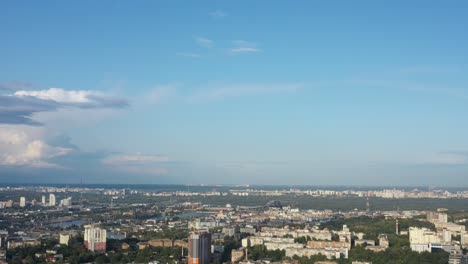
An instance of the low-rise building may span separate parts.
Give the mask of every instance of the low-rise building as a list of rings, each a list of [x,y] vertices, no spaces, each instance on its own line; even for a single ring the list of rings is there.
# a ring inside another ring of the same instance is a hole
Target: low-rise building
[[[63,245],[68,245],[69,243],[70,238],[70,234],[60,234],[59,237],[59,243]]]
[[[348,254],[349,250],[346,248],[326,248],[328,249],[323,248],[319,249],[305,248],[287,248],[285,251],[287,257],[289,257],[293,258],[294,256],[305,257],[309,257],[314,255],[318,255],[320,254],[325,256],[329,259],[338,258],[336,259],[343,258],[348,258]]]
[[[307,242],[307,248],[317,249],[328,248],[342,248],[351,249],[351,243],[349,242],[328,241],[313,241],[313,240]]]
[[[147,242],[138,242],[137,245],[139,250],[140,250],[150,247],[150,244]]]
[[[242,248],[238,250],[234,249],[232,249],[231,254],[231,263],[234,263],[239,261],[243,259],[244,255],[244,251]]]
[[[173,247],[173,241],[169,239],[154,239],[149,241],[148,240],[148,244],[153,247]]]
[[[375,246],[375,241],[370,239],[359,239],[355,240],[355,246],[361,245],[362,246],[367,245],[371,246]]]

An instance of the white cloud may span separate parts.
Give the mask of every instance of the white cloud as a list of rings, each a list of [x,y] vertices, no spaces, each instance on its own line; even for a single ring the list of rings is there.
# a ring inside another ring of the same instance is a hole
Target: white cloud
[[[232,53],[255,53],[262,52],[262,50],[260,49],[249,47],[240,47],[238,48],[231,48],[230,51]]]
[[[235,40],[231,42],[233,43],[233,45],[241,47],[251,47],[256,46],[256,43],[254,42],[243,40]]]
[[[43,131],[34,131],[20,128],[19,126],[1,126],[0,133],[0,165],[7,166],[47,167],[57,167],[57,165],[49,162],[48,159],[68,154],[72,149],[61,147],[50,146],[40,139],[41,133]]]
[[[195,40],[198,45],[202,47],[209,48],[213,47],[214,43],[213,41],[207,38],[201,37],[197,37]]]
[[[217,11],[210,12],[209,15],[213,18],[218,19],[226,17],[227,15],[224,11],[220,10],[215,10]]]
[[[1,127],[2,129],[0,132],[0,142],[5,144],[12,145],[18,145],[24,142],[25,142],[27,137],[25,132],[23,131],[16,131],[16,132],[7,130],[5,127]]]
[[[232,41],[233,47],[229,49],[229,53],[233,54],[250,53],[258,53],[264,51],[258,48],[257,49],[257,44],[254,42],[247,41],[243,40],[234,40],[236,41]]]
[[[73,127],[82,126],[115,114],[117,110],[128,104],[125,100],[117,99],[96,91],[84,90],[66,90],[59,88],[52,88],[43,90],[19,90],[10,94],[0,94],[0,166],[20,167],[55,168],[61,167],[60,164],[54,164],[53,158],[66,155],[71,152],[74,148],[52,145],[47,142],[55,136]]]
[[[98,91],[80,90],[66,90],[59,88],[51,88],[46,90],[21,90],[17,91],[12,94],[0,94],[0,124],[34,125],[33,126],[43,125],[38,118],[44,115],[59,113],[65,110],[71,110],[84,111],[90,109],[100,110],[119,109],[129,106],[126,100],[106,95]]]
[[[127,102],[122,99],[111,97],[102,93],[97,91],[87,90],[67,90],[60,88],[50,88],[46,90],[20,90],[15,92],[14,96],[22,98],[23,97],[31,97],[36,98],[41,100],[52,101],[58,103],[57,107],[64,106],[91,107],[122,107],[127,106]]]
[[[30,96],[45,100],[50,100],[62,103],[89,103],[90,101],[89,97],[94,93],[86,90],[66,90],[59,88],[50,88],[46,90],[40,90],[36,91],[32,90],[21,90],[14,93],[15,96]]]

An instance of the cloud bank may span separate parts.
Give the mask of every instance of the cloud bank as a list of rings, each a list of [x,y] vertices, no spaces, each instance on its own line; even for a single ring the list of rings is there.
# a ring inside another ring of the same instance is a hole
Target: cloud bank
[[[62,118],[74,123],[80,121],[74,116],[69,116],[70,112],[86,112],[92,117],[100,114],[101,109],[114,109],[128,107],[128,101],[96,91],[88,90],[67,90],[60,88],[52,88],[41,90],[25,90],[30,83],[8,83],[8,88],[20,87],[24,89],[13,91],[9,89],[3,89],[4,93],[0,95],[0,166],[17,167],[52,168],[62,167],[53,162],[54,158],[64,156],[76,150],[68,146],[49,144],[50,136],[61,132],[49,126],[54,122],[49,115],[64,116]],[[66,126],[66,122],[58,122],[58,127]],[[92,118],[86,116],[87,120]]]
[[[13,124],[36,125],[42,124],[32,118],[33,114],[40,112],[56,111],[60,108],[120,108],[127,107],[128,103],[126,100],[106,95],[99,92],[86,90],[65,90],[61,88],[52,88],[45,90],[21,90],[17,91],[12,94],[6,94],[0,95],[0,124]]]
[[[9,166],[26,166],[40,168],[58,167],[57,165],[46,161],[49,159],[65,155],[72,151],[71,148],[52,146],[43,141],[34,131],[27,132],[27,129],[20,130],[15,127],[10,127],[0,126],[0,165]]]

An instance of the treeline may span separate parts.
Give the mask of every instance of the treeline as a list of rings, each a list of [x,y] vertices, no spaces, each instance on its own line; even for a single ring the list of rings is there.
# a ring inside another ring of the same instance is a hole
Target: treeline
[[[33,247],[21,247],[7,250],[7,257],[8,263],[21,264],[34,264],[47,263],[46,259],[42,256],[36,256],[36,253],[45,253],[47,249],[54,249],[57,254],[63,254],[63,260],[60,260],[56,263],[69,263],[73,264],[84,263],[147,263],[151,261],[158,261],[164,263],[172,263],[179,262],[182,258],[182,249],[179,247],[149,247],[142,249],[138,249],[135,240],[128,240],[130,247],[125,250],[115,246],[122,243],[111,240],[108,241],[108,250],[105,254],[88,251],[84,246],[82,237],[77,236],[72,238],[70,242],[70,246],[58,245],[56,240],[45,240],[41,245]],[[184,255],[187,255],[187,251],[184,249]]]
[[[411,251],[411,249],[407,248],[389,248],[385,251],[381,252],[373,252],[362,247],[358,246],[350,251],[348,259],[342,259],[337,262],[340,264],[350,264],[354,261],[363,261],[370,262],[374,264],[440,264],[444,264],[448,263],[449,253],[445,252],[428,253],[430,252],[419,253]]]

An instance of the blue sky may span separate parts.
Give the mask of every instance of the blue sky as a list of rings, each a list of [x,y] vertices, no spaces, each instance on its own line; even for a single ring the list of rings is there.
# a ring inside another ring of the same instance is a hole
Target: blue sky
[[[466,32],[468,5],[465,1],[301,1],[291,2],[267,1],[1,1],[0,7],[0,181],[5,182],[79,182],[82,176],[88,183],[237,183],[264,184],[468,186],[468,64],[468,36]]]

